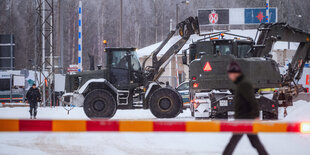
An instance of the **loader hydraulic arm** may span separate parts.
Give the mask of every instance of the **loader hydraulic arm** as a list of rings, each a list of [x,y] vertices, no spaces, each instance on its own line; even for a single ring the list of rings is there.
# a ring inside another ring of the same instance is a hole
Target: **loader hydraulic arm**
[[[166,38],[160,45],[157,49],[152,52],[144,61],[142,64],[142,66],[145,72],[147,72],[147,79],[150,81],[154,81],[158,80],[158,79],[164,71],[166,66],[171,59],[173,55],[176,55],[181,49],[185,44],[187,42],[191,35],[195,34],[199,34],[199,29],[198,18],[190,17],[188,17],[188,18],[181,22],[177,24],[176,29],[171,31],[170,32]],[[180,39],[167,50],[159,60],[158,60],[157,56],[160,51],[168,42],[173,36],[177,30],[182,38]],[[145,67],[145,65],[146,61],[151,57],[152,57],[152,66],[149,66]],[[162,64],[167,64],[165,65]]]
[[[282,83],[284,85],[288,85],[295,80],[299,80],[302,74],[304,63],[310,60],[310,34],[304,31],[290,26],[284,23],[276,23],[272,24],[270,23],[266,23],[259,26],[258,31],[260,34],[257,40],[256,45],[254,45],[254,50],[253,54],[257,57],[263,57],[269,55],[275,42],[279,41],[292,42],[299,42],[299,45],[293,58],[289,66],[288,72],[284,75]]]

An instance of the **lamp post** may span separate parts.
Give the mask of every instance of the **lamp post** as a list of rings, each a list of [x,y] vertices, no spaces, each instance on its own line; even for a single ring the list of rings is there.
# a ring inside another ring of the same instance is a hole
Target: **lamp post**
[[[178,19],[179,5],[182,4],[187,4],[185,5],[189,4],[189,0],[184,0],[179,3],[176,3],[176,27],[179,22],[178,21]],[[176,77],[176,84],[178,85],[179,84],[178,79],[178,63],[177,54],[175,57],[176,73],[175,71]],[[170,28],[171,30],[171,25]],[[171,64],[172,66],[172,63]]]
[[[120,44],[119,42],[120,45],[118,46],[122,47],[123,46],[122,43],[122,35],[123,31],[122,33],[123,29],[123,0],[120,0]]]
[[[178,23],[178,17],[179,5],[182,4],[189,4],[189,0],[183,0],[185,1],[181,1],[181,2],[176,4],[176,26]]]
[[[291,7],[289,6],[291,6],[290,2],[292,1],[288,0],[287,1],[287,19],[286,23],[290,25],[291,21],[290,23],[290,16],[291,10],[290,12]],[[293,18],[294,16],[298,18],[302,18],[302,15],[300,14],[295,14],[294,13]],[[290,42],[288,42],[288,49],[290,49]]]

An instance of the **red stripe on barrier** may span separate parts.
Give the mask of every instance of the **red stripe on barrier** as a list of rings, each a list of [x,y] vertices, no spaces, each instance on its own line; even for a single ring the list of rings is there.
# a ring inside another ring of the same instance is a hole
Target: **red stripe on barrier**
[[[52,121],[50,120],[19,120],[19,130],[22,131],[52,131]]]
[[[252,123],[248,122],[237,123],[229,122],[221,122],[220,125],[220,131],[227,132],[238,132],[236,133],[240,132],[244,133],[245,132],[253,132],[253,127]]]
[[[166,121],[168,122],[153,122],[153,130],[156,131],[184,131],[186,130],[186,126],[185,122],[170,122]]]
[[[300,132],[300,123],[287,123],[287,132]]]
[[[90,121],[87,121],[86,124],[86,131],[119,131],[119,122],[117,121],[100,120],[99,120],[94,120]]]

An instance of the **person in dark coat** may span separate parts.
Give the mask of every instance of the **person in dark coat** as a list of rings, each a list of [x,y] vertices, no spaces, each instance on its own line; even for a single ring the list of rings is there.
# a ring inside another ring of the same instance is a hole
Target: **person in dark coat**
[[[229,79],[236,85],[236,88],[234,92],[234,105],[235,119],[244,119],[251,120],[256,119],[259,117],[259,113],[258,104],[256,103],[255,94],[252,84],[246,79],[245,75],[243,75],[241,68],[237,63],[233,61],[230,64],[227,68],[227,71]],[[259,138],[257,134],[246,134],[249,139],[253,147],[257,149],[258,153],[261,155],[266,155],[268,154],[264,147],[260,141]],[[240,140],[242,138],[243,134],[233,134],[223,153],[223,155],[231,155],[233,152],[236,146]]]
[[[41,98],[41,95],[38,88],[36,88],[36,84],[33,84],[31,88],[28,91],[26,95],[26,99],[30,105],[30,111],[29,109],[30,115],[30,119],[34,118],[35,120],[36,118],[37,113],[37,109],[38,105],[37,102],[40,102]]]

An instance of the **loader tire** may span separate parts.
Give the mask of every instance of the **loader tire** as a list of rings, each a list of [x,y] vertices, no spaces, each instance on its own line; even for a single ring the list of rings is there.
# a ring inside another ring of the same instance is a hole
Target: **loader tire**
[[[152,94],[151,95],[149,102],[149,104],[150,110],[155,117],[160,118],[173,118],[179,115],[183,107],[183,102],[181,97],[178,92],[170,88],[159,88]]]
[[[111,118],[115,115],[117,106],[115,99],[110,92],[100,89],[95,89],[88,94],[86,95],[84,103],[84,111],[87,116],[92,119],[93,118]]]

